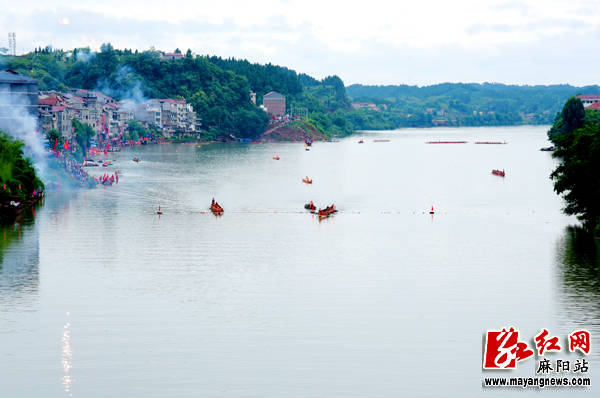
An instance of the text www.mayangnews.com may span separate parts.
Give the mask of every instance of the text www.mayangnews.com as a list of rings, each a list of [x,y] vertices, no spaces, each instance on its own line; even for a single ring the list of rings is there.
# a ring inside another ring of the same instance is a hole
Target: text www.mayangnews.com
[[[562,378],[556,377],[541,378],[537,377],[520,377],[512,378],[495,377],[491,378],[484,378],[483,385],[485,387],[522,387],[520,388],[535,387],[541,388],[548,387],[575,387],[590,386],[591,384],[590,378],[578,377],[571,378],[563,377]]]

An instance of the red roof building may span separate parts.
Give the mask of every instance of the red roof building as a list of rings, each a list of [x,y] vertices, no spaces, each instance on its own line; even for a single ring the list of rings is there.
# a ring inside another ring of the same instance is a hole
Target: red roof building
[[[582,102],[585,108],[587,108],[593,104],[596,103],[600,102],[600,95],[578,95],[575,97],[579,98]]]
[[[598,110],[600,110],[600,102],[596,102],[591,105],[587,107],[587,109]]]

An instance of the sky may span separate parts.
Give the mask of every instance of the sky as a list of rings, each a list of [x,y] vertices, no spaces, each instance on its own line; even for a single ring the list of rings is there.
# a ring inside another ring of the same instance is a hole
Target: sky
[[[90,47],[97,50],[102,43],[109,42],[116,48],[151,49],[167,51],[191,49],[195,53],[248,59],[253,62],[278,64],[320,78],[336,74],[347,84],[408,84],[425,85],[446,82],[498,82],[510,84],[556,84],[567,83],[580,86],[600,83],[600,9],[598,0],[444,0],[414,1],[352,0],[253,0],[249,1],[87,0],[0,0],[0,47],[7,47],[8,32],[16,32],[17,53],[29,52],[35,47],[50,45],[54,48]]]

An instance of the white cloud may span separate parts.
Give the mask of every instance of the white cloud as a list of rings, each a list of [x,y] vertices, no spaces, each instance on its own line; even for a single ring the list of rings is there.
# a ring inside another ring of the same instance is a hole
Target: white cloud
[[[572,82],[582,84],[597,83],[593,68],[581,68],[582,63],[597,64],[598,56],[587,49],[599,39],[600,13],[595,0],[523,0],[394,1],[374,0],[360,2],[311,0],[200,1],[183,1],[171,6],[163,0],[106,0],[102,1],[62,0],[53,1],[23,0],[19,9],[8,7],[8,0],[0,0],[0,8],[11,11],[0,14],[0,26],[16,33],[20,52],[48,44],[56,48],[83,46],[98,48],[102,42],[110,42],[117,47],[146,49],[152,46],[167,50],[191,48],[195,53],[248,58],[252,61],[277,63],[320,77],[338,73],[346,82],[393,83],[431,83],[443,81],[497,81],[523,83]],[[566,53],[574,57],[567,60]]]

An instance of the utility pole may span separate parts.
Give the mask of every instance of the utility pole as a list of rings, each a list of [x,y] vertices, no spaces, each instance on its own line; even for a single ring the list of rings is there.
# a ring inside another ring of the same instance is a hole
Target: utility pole
[[[14,56],[16,56],[16,33],[14,32],[9,32],[8,35],[8,39],[9,53],[13,55]]]

